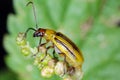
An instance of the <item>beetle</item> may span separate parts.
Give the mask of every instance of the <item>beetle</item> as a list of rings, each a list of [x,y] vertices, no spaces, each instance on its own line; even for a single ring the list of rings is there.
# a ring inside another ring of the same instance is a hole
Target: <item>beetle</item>
[[[32,28],[28,28],[25,33],[25,37],[29,31],[32,30],[34,31],[33,36],[34,37],[40,37],[40,40],[38,48],[42,46],[46,46],[46,44],[50,42],[53,44],[45,48],[48,50],[45,52],[45,57],[41,60],[44,60],[47,54],[47,51],[51,48],[53,48],[54,49],[53,54],[56,52],[57,53],[60,55],[62,55],[66,58],[64,59],[73,66],[75,67],[80,66],[81,66],[84,60],[81,52],[75,44],[67,37],[63,34],[59,32],[53,31],[55,30],[40,28],[36,29]],[[47,41],[44,43],[40,43],[42,42],[42,38],[43,38]],[[35,15],[35,12],[34,5],[33,5],[34,15]],[[30,4],[34,4],[31,2],[30,2],[28,4],[32,3]],[[36,16],[35,16],[35,20],[36,20]],[[37,21],[36,24],[37,26]]]

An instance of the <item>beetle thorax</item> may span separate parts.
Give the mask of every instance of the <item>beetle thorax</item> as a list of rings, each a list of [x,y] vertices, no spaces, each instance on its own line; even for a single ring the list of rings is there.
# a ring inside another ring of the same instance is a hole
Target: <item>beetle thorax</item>
[[[46,31],[44,37],[45,39],[51,41],[54,37],[56,32],[53,30],[46,29]]]

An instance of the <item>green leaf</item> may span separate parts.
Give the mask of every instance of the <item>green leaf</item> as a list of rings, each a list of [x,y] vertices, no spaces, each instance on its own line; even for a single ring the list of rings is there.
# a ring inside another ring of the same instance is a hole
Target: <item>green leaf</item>
[[[120,36],[119,38],[120,32],[120,28],[116,26],[118,25],[115,23],[119,22],[120,18],[119,19],[120,13],[120,0],[68,0],[34,0],[34,3],[36,12],[37,20],[39,27],[56,30],[61,32],[70,38],[81,50],[83,54],[83,56],[85,60],[83,65],[83,69],[84,75],[83,80],[119,80],[120,78],[119,73],[120,75],[120,68],[119,70],[120,64]],[[25,5],[30,1],[28,0],[14,0],[14,5],[15,13],[17,14],[10,14],[8,17],[8,28],[9,34],[5,35],[4,40],[4,46],[8,54],[5,59],[6,61],[7,66],[12,70],[19,75],[19,79],[22,80],[48,80],[47,78],[45,78],[41,77],[40,72],[37,67],[33,65],[33,59],[30,57],[24,57],[21,53],[20,49],[17,45],[15,40],[19,32],[25,32],[27,28],[31,27],[35,28],[35,22],[31,5],[27,6]],[[32,36],[32,32],[30,32],[27,37],[27,39],[33,47],[37,46],[38,44],[39,38],[33,38]],[[57,76],[53,76],[50,80],[62,80]]]

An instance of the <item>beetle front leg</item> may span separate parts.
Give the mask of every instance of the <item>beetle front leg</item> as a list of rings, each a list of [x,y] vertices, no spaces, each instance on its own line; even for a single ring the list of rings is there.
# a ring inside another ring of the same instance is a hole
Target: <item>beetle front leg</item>
[[[42,40],[42,37],[40,37],[40,39],[38,47],[37,46],[38,51],[35,55],[34,53],[33,56],[36,57],[36,55],[41,51],[39,50],[44,50],[42,49],[40,48],[44,48],[45,51],[46,45],[48,42],[47,40],[46,42],[41,44]]]
[[[42,60],[41,58],[41,62],[45,59],[48,53],[46,52],[51,48],[55,48],[53,46],[49,46],[46,48],[45,55],[43,58]]]

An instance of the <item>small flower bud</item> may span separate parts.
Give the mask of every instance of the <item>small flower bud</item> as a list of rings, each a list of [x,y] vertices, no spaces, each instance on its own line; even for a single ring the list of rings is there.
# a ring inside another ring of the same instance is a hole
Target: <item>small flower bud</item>
[[[20,46],[22,46],[26,45],[26,42],[24,37],[24,33],[19,33],[16,39],[16,43]]]
[[[74,80],[69,76],[68,76],[63,79],[64,80]]]
[[[29,43],[27,41],[27,44],[19,46],[21,47],[21,50],[24,56],[27,56],[31,53]]]
[[[42,61],[40,61],[44,58],[45,54],[43,53],[39,54],[38,54],[35,59],[34,62],[35,66],[36,64],[40,70],[45,66],[49,64],[47,63],[52,59],[51,56],[47,55],[45,59]]]
[[[62,62],[59,61],[59,63],[58,61],[55,67],[55,73],[60,76],[64,76],[67,71],[67,67],[66,63]]]
[[[74,75],[72,76],[73,78],[78,80],[82,80],[83,76],[83,73],[81,69],[76,69]]]
[[[22,52],[24,56],[28,56],[30,53],[30,48],[27,46],[25,46],[21,48]]]
[[[52,59],[48,61],[48,66],[52,67],[53,69],[55,67],[56,61],[55,59]]]
[[[47,77],[48,78],[52,76],[54,72],[54,69],[48,66],[44,67],[41,71],[41,74],[43,77]]]
[[[38,48],[41,53],[45,53],[47,49],[46,48],[45,46],[39,46]]]

